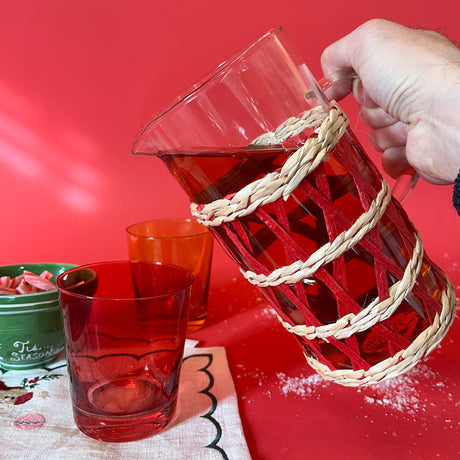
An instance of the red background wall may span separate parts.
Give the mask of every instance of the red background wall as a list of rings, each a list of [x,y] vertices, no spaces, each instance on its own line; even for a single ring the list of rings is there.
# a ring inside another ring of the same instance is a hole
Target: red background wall
[[[326,3],[297,0],[236,0],[225,2],[220,0],[178,1],[137,0],[132,2],[93,0],[59,2],[50,0],[13,2],[0,1],[0,124],[1,264],[41,261],[61,261],[79,263],[127,257],[124,229],[132,222],[151,218],[188,215],[188,199],[158,159],[130,155],[130,146],[140,126],[171,99],[217,64],[276,24],[282,25],[288,37],[304,56],[315,76],[322,77],[319,60],[323,48],[367,19],[384,17],[407,25],[434,28],[459,41],[458,13],[451,0],[419,3],[414,1],[388,0],[384,2],[330,0]],[[460,270],[459,219],[451,206],[451,187],[434,187],[421,182],[405,206],[422,235],[428,254],[450,273]],[[359,121],[351,98],[343,106],[367,149],[366,131]]]

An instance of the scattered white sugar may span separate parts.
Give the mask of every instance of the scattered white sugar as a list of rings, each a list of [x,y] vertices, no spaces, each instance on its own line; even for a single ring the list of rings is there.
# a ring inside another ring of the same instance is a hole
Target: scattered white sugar
[[[261,371],[257,368],[251,369],[251,371],[249,372],[244,372],[246,368],[242,365],[238,365],[236,366],[240,368],[240,370],[237,375],[237,379],[250,377],[258,381],[258,386],[263,386],[265,381],[267,380],[267,376],[265,373]]]
[[[369,404],[373,404],[411,415],[415,415],[419,410],[426,411],[426,404],[421,399],[417,390],[404,382],[401,382],[402,386],[398,387],[394,386],[389,387],[384,384],[378,384],[384,386],[377,390],[373,396],[364,395],[364,401]]]
[[[451,403],[456,404],[452,393],[446,393],[446,384],[439,380],[439,376],[424,364],[420,364],[407,373],[384,382],[366,387],[359,387],[354,390],[362,395],[364,403],[402,413],[406,416],[414,417],[427,411],[430,406],[437,405],[422,395],[420,391],[420,385],[421,381],[429,383],[429,387],[434,391],[441,393],[443,398],[447,398]],[[285,395],[294,394],[305,399],[311,397],[320,388],[324,388],[335,385],[316,373],[307,377],[289,377],[283,373],[278,373],[277,376],[279,380],[281,393]],[[454,381],[450,383],[456,385]]]
[[[363,394],[366,403],[380,406],[398,411],[407,415],[414,416],[418,413],[425,412],[430,404],[420,393],[419,388],[421,379],[433,381],[437,376],[426,364],[419,364],[410,371],[402,375],[372,386],[357,389],[357,391]],[[438,388],[442,391],[445,386],[444,382],[438,381],[430,386]]]
[[[263,320],[264,319],[271,319],[276,317],[276,314],[274,309],[269,306],[265,306],[264,308],[254,312],[254,318]]]
[[[283,373],[277,373],[277,377],[279,378],[281,386],[281,392],[286,395],[293,393],[302,397],[306,397],[310,396],[320,387],[326,387],[329,383],[328,381],[318,374],[314,374],[307,377],[302,376],[298,377],[289,377]]]

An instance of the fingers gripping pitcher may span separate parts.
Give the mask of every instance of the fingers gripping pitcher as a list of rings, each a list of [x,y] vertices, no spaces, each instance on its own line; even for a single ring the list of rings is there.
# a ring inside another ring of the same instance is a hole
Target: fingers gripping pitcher
[[[190,198],[193,216],[210,231],[236,262],[247,280],[259,288],[264,297],[276,311],[284,327],[298,338],[309,364],[326,378],[348,387],[376,383],[406,372],[431,351],[444,337],[455,315],[455,292],[445,274],[424,254],[422,241],[398,201],[349,128],[346,116],[334,101],[328,101],[306,66],[286,41],[280,29],[272,29],[238,56],[224,63],[143,128],[133,146],[133,152],[156,156],[163,160]]]

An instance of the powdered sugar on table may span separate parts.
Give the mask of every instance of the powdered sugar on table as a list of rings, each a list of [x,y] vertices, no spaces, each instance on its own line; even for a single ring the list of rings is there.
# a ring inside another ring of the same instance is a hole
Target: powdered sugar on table
[[[440,395],[443,399],[447,398],[451,403],[456,405],[452,395],[446,391],[447,385],[438,374],[431,370],[427,364],[421,364],[405,374],[375,385],[355,389],[356,393],[362,395],[364,403],[382,407],[414,417],[420,413],[426,412],[427,408],[436,404],[431,400],[421,393],[420,385],[427,385],[435,400]],[[287,396],[293,394],[305,399],[316,395],[320,399],[321,393],[317,390],[328,388],[338,389],[336,385],[316,374],[308,376],[290,377],[283,373],[278,373],[280,391]],[[456,386],[455,381],[448,384]]]

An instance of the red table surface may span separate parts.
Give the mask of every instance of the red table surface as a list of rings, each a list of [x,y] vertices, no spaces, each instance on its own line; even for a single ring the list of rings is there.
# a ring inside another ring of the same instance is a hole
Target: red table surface
[[[282,327],[272,310],[253,287],[249,285],[234,265],[216,248],[211,284],[207,325],[190,337],[200,340],[200,346],[225,346],[236,388],[243,427],[252,458],[265,460],[322,458],[327,459],[406,459],[457,458],[460,454],[460,384],[460,366],[456,343],[460,337],[460,326],[457,319],[439,347],[409,373],[378,385],[359,389],[344,387],[319,378],[307,364],[296,339]],[[460,284],[460,272],[455,264],[448,274],[456,287]]]

